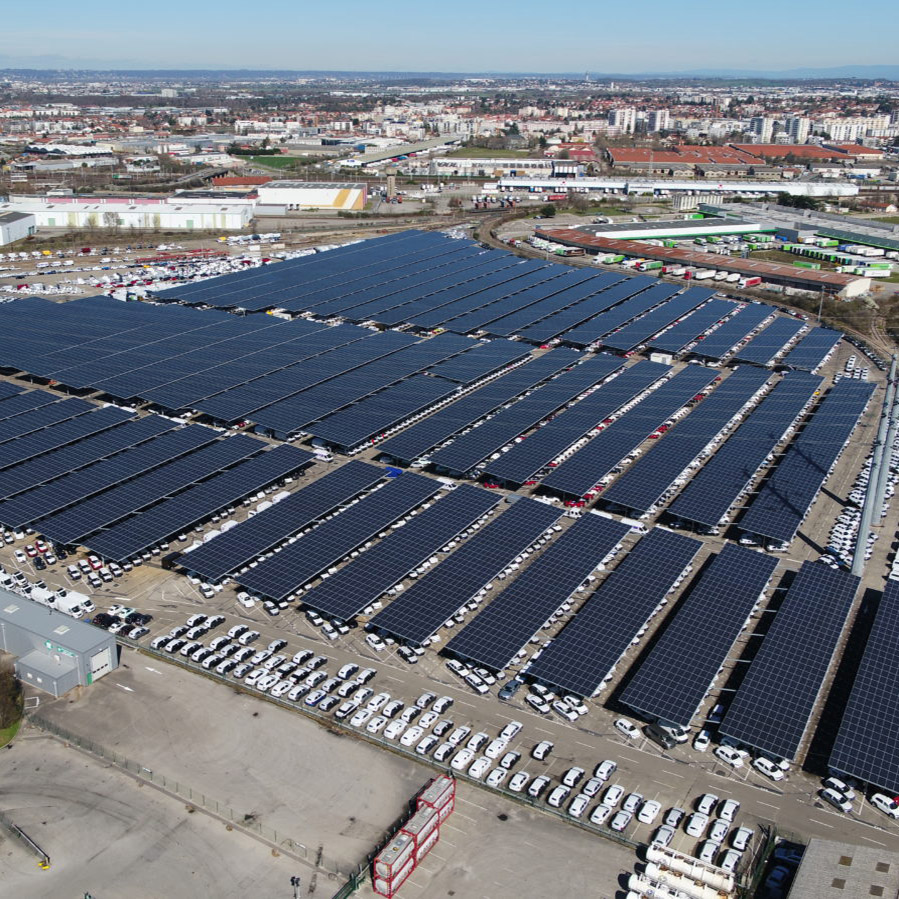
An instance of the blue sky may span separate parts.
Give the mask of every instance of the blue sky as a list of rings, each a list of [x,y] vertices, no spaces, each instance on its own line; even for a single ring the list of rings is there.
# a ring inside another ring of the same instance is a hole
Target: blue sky
[[[870,0],[863,7],[863,22],[854,23],[849,7],[834,0],[820,0],[815,4],[762,0],[750,3],[644,0],[640,3],[575,0],[556,2],[529,0],[461,0],[388,3],[375,0],[264,0],[254,3],[220,0],[216,3],[167,0],[138,3],[104,0],[42,0],[41,4],[5,3],[0,39],[0,66],[60,64],[146,68],[273,68],[342,70],[608,72],[687,71],[701,68],[784,69],[896,62],[895,42],[869,39],[871,34],[893,33],[899,20],[894,1]]]

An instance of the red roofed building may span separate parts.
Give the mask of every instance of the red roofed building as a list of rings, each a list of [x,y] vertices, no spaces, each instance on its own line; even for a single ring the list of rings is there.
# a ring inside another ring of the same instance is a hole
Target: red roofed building
[[[858,160],[871,161],[879,160],[883,159],[884,154],[882,149],[869,147],[858,144],[851,143],[847,144],[836,144],[830,143],[825,145],[827,148],[837,150],[843,153],[847,156],[852,157]]]
[[[788,144],[731,144],[730,147],[763,159],[782,159],[790,155],[798,160],[814,161],[831,160],[847,160],[846,154],[839,150],[812,145]]]
[[[735,173],[749,173],[749,169],[756,169],[765,164],[763,160],[757,156],[734,147],[680,145],[672,149],[656,150],[645,148],[607,148],[605,152],[606,157],[613,166],[617,167],[664,173],[670,170],[685,172],[699,169]]]
[[[596,161],[596,154],[592,147],[583,143],[560,143],[560,144],[548,147],[544,153],[544,156],[550,158],[558,158],[563,152],[567,152],[569,159],[584,162],[591,162]]]

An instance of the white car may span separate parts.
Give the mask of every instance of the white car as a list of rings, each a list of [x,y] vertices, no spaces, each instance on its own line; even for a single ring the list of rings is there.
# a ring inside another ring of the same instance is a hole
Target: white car
[[[714,755],[721,760],[735,769],[742,768],[744,764],[744,756],[740,751],[732,747],[723,745],[718,745],[714,751]]]
[[[615,761],[607,759],[598,764],[594,770],[594,778],[606,782],[617,769],[617,764]]]
[[[709,829],[708,835],[709,839],[717,843],[723,843],[727,835],[729,828],[728,823],[720,819],[716,819],[712,823]]]
[[[390,721],[390,724],[384,729],[384,738],[391,740],[397,740],[400,736],[407,728],[408,724],[400,719]]]
[[[874,793],[870,798],[870,804],[893,819],[899,818],[899,802],[895,799],[888,796],[882,793]]]
[[[514,792],[522,792],[527,785],[530,779],[530,775],[526,772],[522,771],[514,774],[509,783],[509,789]]]
[[[390,701],[390,694],[385,692],[377,694],[370,699],[367,705],[367,708],[372,711],[379,711],[386,703]]]
[[[569,805],[568,810],[568,814],[572,817],[577,818],[581,818],[588,805],[589,801],[589,797],[582,793],[581,794],[576,795]]]
[[[675,834],[675,829],[669,825],[664,824],[657,828],[652,838],[652,843],[666,848],[671,842]]]
[[[550,741],[544,740],[537,744],[532,751],[531,756],[537,760],[545,760],[553,750],[554,744]]]
[[[379,733],[386,725],[389,719],[382,715],[378,715],[369,721],[366,727],[367,732],[374,734]]]
[[[460,726],[451,732],[447,739],[448,742],[455,746],[459,746],[466,737],[470,734],[471,730],[468,726]]]
[[[719,797],[715,794],[707,793],[700,797],[696,804],[696,810],[701,813],[707,816],[711,815],[713,811],[716,807],[719,801]]]
[[[553,807],[557,808],[561,807],[571,792],[571,788],[561,785],[554,788],[547,799],[548,804]]]
[[[589,817],[590,823],[597,825],[604,825],[613,811],[613,807],[605,804],[598,804]]]
[[[479,780],[490,768],[490,760],[483,756],[481,756],[473,762],[468,771],[469,776]]]
[[[705,752],[708,748],[711,741],[711,737],[709,731],[703,728],[695,737],[692,744],[694,749],[700,752]]]
[[[709,864],[714,864],[715,859],[721,847],[719,842],[709,839],[702,842],[702,843],[697,857],[703,862]]]
[[[478,751],[488,742],[489,738],[488,734],[481,732],[477,732],[468,739],[465,747],[476,752]]]
[[[760,757],[753,760],[752,766],[755,770],[774,781],[782,781],[785,777],[785,773],[778,765],[769,759],[764,757]]]
[[[367,723],[373,714],[372,710],[365,708],[357,711],[350,720],[350,724],[355,727],[361,727]]]
[[[490,772],[486,779],[486,784],[492,787],[499,787],[504,782],[508,775],[508,770],[500,767]]]
[[[650,825],[653,824],[661,809],[661,804],[654,800],[648,800],[643,803],[637,816],[639,822]]]
[[[686,832],[690,837],[698,838],[702,836],[708,824],[709,819],[707,815],[700,812],[697,812],[690,815],[687,819],[685,827]]]
[[[631,821],[633,816],[630,812],[624,811],[623,810],[616,813],[612,819],[610,825],[611,829],[619,832],[625,830]]]
[[[545,775],[540,775],[535,777],[528,787],[527,790],[528,795],[534,798],[539,798],[551,781],[549,777]]]
[[[602,800],[602,804],[614,808],[625,794],[624,788],[619,784],[613,784],[607,788]]]
[[[500,732],[499,737],[507,742],[511,741],[514,737],[518,735],[523,728],[523,723],[516,721],[511,721],[505,725]]]
[[[734,849],[727,849],[722,854],[718,862],[719,867],[732,874],[734,873],[742,858],[742,853]]]
[[[853,808],[851,800],[841,793],[834,789],[830,788],[826,788],[819,791],[818,795],[821,799],[840,811],[847,813],[851,812]]]
[[[465,747],[457,752],[452,761],[451,766],[454,770],[461,771],[467,768],[474,758],[475,753]]]
[[[746,826],[737,828],[733,833],[731,837],[731,845],[737,851],[742,852],[746,850],[754,837],[754,831]]]
[[[439,737],[432,734],[429,734],[422,739],[415,748],[416,753],[425,756],[429,754],[440,742]]]
[[[732,799],[725,799],[720,803],[718,810],[718,815],[721,820],[731,824],[733,823],[740,808],[740,803]]]
[[[498,737],[489,743],[489,744],[485,750],[485,754],[488,758],[495,759],[499,758],[506,750],[508,746],[508,742],[501,737]]]
[[[640,730],[631,722],[625,718],[619,718],[614,723],[614,727],[622,734],[629,739],[634,740],[638,739],[640,736]]]
[[[417,743],[424,734],[424,729],[417,725],[415,725],[408,728],[402,736],[400,740],[400,743],[405,746],[410,747]]]

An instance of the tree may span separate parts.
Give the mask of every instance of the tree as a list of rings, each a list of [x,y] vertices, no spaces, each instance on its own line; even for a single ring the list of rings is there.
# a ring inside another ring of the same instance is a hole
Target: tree
[[[819,203],[815,198],[807,196],[799,195],[795,196],[785,192],[780,192],[777,196],[777,201],[778,205],[801,209],[807,209],[814,210],[819,208]]]
[[[569,160],[571,157],[570,152],[566,149],[562,149],[558,155],[559,160]]]
[[[540,207],[540,213],[543,217],[547,218],[551,218],[555,216],[557,211],[555,205],[548,203]]]
[[[114,211],[107,211],[103,213],[103,223],[106,228],[117,229],[121,226],[122,220],[118,213]]]
[[[12,663],[7,661],[0,666],[0,729],[5,729],[16,723],[22,717],[24,702],[21,682],[16,678]]]

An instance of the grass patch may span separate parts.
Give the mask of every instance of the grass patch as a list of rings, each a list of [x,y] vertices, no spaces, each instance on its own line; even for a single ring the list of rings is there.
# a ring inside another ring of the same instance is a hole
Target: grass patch
[[[446,154],[449,157],[478,158],[492,159],[493,158],[529,158],[528,150],[500,149],[493,150],[488,148],[472,147],[462,147]]]
[[[890,216],[874,218],[873,221],[876,221],[891,224],[899,224],[899,216]]]
[[[8,727],[0,729],[0,748],[2,748],[12,741],[16,735],[22,723],[22,719],[20,719]]]
[[[255,166],[272,168],[279,170],[297,170],[303,166],[302,160],[296,157],[284,156],[252,156],[246,158]]]

